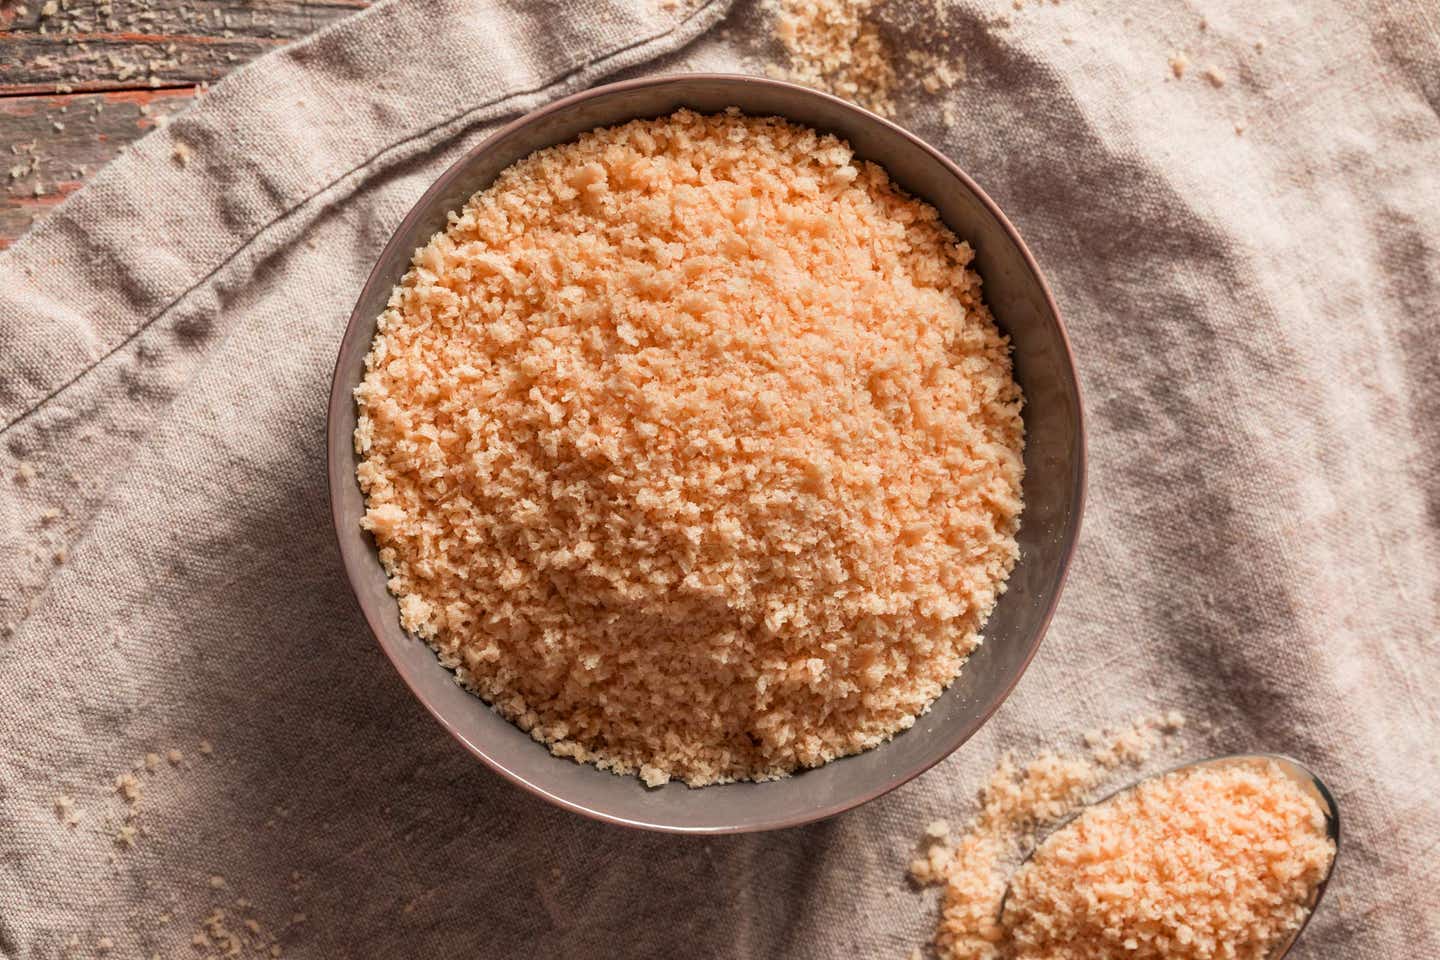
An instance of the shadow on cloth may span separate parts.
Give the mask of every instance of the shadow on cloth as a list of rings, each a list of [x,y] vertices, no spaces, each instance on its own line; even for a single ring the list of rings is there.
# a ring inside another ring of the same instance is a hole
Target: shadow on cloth
[[[746,955],[765,955],[808,928],[823,899],[843,904],[844,888],[819,893],[844,830],[833,822],[778,834],[702,839],[640,833],[593,822],[548,806],[490,773],[436,724],[411,695],[373,641],[354,604],[333,544],[322,470],[305,466],[272,481],[235,525],[243,540],[219,528],[189,556],[228,555],[234,562],[175,570],[193,589],[183,629],[203,638],[204,656],[178,673],[194,685],[183,695],[196,734],[215,743],[214,766],[194,761],[218,787],[179,814],[196,844],[215,856],[202,871],[226,877],[224,890],[207,892],[209,905],[232,909],[242,897],[265,928],[278,932],[288,955],[445,956],[467,943],[518,955],[654,956],[685,944],[746,945]]]

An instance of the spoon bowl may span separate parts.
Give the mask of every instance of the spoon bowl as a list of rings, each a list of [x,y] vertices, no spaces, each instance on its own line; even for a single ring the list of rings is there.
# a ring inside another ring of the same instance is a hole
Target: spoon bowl
[[[1284,755],[1264,753],[1223,755],[1174,767],[1136,780],[1087,805],[1059,822],[1025,857],[1016,872],[1028,862],[1050,837],[1067,828],[1088,809],[1100,806],[1148,781],[1168,776],[1183,770],[1265,761],[1271,762],[1288,778],[1319,804],[1324,817],[1325,833],[1336,849],[1325,872],[1310,894],[1304,919],[1284,940],[1278,942],[1268,960],[1280,960],[1287,955],[1313,916],[1327,887],[1339,855],[1340,825],[1338,806],[1333,795],[1320,777],[1302,763]],[[1008,883],[1000,905],[1000,916],[1004,913],[1011,889]]]

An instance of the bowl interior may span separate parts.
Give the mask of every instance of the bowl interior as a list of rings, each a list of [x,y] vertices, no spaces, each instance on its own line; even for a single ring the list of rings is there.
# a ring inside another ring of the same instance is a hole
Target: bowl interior
[[[332,506],[343,563],[369,625],[411,689],[445,727],[498,773],[568,809],[614,822],[655,829],[702,833],[765,829],[807,822],[840,812],[890,790],[938,762],[974,734],[1015,685],[1040,642],[1060,591],[1079,523],[1084,487],[1084,455],[1080,400],[1066,335],[1039,272],[1011,226],[977,187],[932,149],[885,121],[830,96],[779,82],[739,76],[687,75],[612,84],[553,104],[502,130],[447,171],[422,198],[384,250],[360,297],[341,345],[329,408],[328,443]],[[675,782],[658,789],[556,757],[456,684],[426,645],[403,632],[372,543],[358,525],[365,506],[355,478],[353,388],[358,384],[377,319],[414,250],[445,224],[446,214],[492,182],[501,170],[537,149],[566,141],[591,128],[668,113],[681,107],[715,113],[733,105],[751,115],[778,115],[846,138],[860,157],[877,162],[906,190],[934,205],[955,233],[972,244],[988,301],[1000,327],[1012,337],[1016,375],[1026,394],[1025,508],[1019,537],[1021,557],[984,631],[985,641],[970,658],[959,678],[911,729],[877,749],[778,781],[722,785],[693,790]]]

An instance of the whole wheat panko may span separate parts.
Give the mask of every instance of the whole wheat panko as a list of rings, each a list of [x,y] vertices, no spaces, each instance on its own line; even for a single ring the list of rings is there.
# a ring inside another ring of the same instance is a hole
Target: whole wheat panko
[[[1007,345],[984,304],[970,249],[941,224],[933,208],[900,192],[879,167],[857,161],[847,143],[780,120],[686,113],[594,131],[518,162],[472,199],[417,254],[381,318],[357,397],[358,477],[368,501],[363,525],[374,535],[406,628],[429,641],[462,682],[556,753],[659,784],[675,776],[695,786],[734,779],[767,779],[869,748],[904,730],[957,675],[1016,558],[1024,428]]]

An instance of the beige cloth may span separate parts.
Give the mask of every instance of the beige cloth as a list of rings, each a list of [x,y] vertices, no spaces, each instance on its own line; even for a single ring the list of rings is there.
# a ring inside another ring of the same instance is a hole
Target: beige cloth
[[[387,2],[239,71],[168,127],[137,144],[0,259],[0,715],[0,958],[90,956],[109,937],[112,957],[194,956],[190,940],[212,906],[234,932],[250,917],[292,957],[906,957],[933,929],[934,901],[907,889],[902,868],[925,821],[961,817],[1002,747],[1070,746],[1081,729],[1163,707],[1189,714],[1188,756],[1259,747],[1305,758],[1330,780],[1343,807],[1345,836],[1337,883],[1297,955],[1359,958],[1440,957],[1437,683],[1440,595],[1440,47],[1431,3],[1194,4],[944,2],[886,27],[897,47],[948,39],[968,78],[948,94],[901,93],[898,119],[948,152],[1007,209],[1049,275],[1075,341],[1090,413],[1091,491],[1083,540],[1055,626],[1020,688],[979,736],[946,763],[899,791],[834,821],[780,833],[701,840],[627,832],[554,810],[491,775],[423,713],[369,638],[340,573],[327,517],[322,423],[333,357],[348,310],[384,241],[426,184],[495,126],[551,99],[628,71],[761,68],[777,55],[760,9],[714,1],[664,10],[643,0]],[[150,750],[184,755],[141,773],[135,849],[114,842],[128,808],[113,780]],[[58,795],[74,798],[79,823],[68,828],[54,807]],[[1167,59],[1179,50],[1192,68],[1176,80]]]

